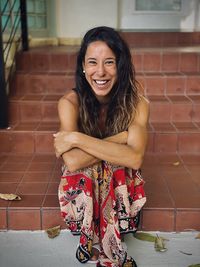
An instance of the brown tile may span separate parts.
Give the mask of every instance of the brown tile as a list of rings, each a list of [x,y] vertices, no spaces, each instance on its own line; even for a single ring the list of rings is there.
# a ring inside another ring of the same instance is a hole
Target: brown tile
[[[152,122],[152,125],[155,131],[158,132],[166,132],[164,133],[169,132],[176,132],[176,130],[174,126],[173,127],[172,123],[168,122],[162,122],[164,123],[160,122],[161,123],[157,122]]]
[[[23,101],[40,101],[45,97],[42,95],[36,94],[38,95],[34,94],[27,94],[23,97]]]
[[[57,103],[43,103],[41,110],[42,108],[42,119],[45,121],[50,121],[50,122],[54,121],[58,122],[59,120],[58,118]]]
[[[32,131],[36,130],[38,126],[38,122],[20,122],[16,124],[14,128],[15,131]]]
[[[160,53],[150,53],[146,52],[144,57],[143,60],[143,70],[146,71],[160,71],[161,69],[161,57]]]
[[[39,134],[39,132],[36,136],[36,140],[35,142],[36,148],[35,148],[37,153],[47,153],[51,152],[54,153],[53,138],[53,133],[43,133]]]
[[[145,84],[146,94],[149,95],[163,95],[165,91],[165,81],[164,77],[160,76],[152,76],[152,77],[149,75],[145,77]]]
[[[132,55],[132,59],[136,72],[144,70],[143,69],[143,57],[142,53],[137,52]]]
[[[186,104],[191,104],[191,102],[189,98],[184,95],[168,95],[168,97],[172,103],[176,103],[174,104],[180,103],[184,104],[188,105]]]
[[[193,154],[180,154],[180,156],[184,162],[185,164],[190,165],[198,165],[197,167],[199,168],[199,164],[198,166],[199,163],[200,161],[200,154],[196,154],[196,155],[192,153]]]
[[[192,189],[190,194],[190,188],[188,191],[188,187],[187,185],[187,190],[185,190],[182,192],[177,193],[179,192],[173,193],[172,191],[172,196],[175,202],[175,206],[180,209],[199,209],[200,211],[200,193],[198,189],[198,192],[194,192],[194,188],[192,192]],[[191,187],[191,183],[189,186]],[[195,184],[194,185],[195,187]]]
[[[200,122],[200,104],[194,104],[193,109],[192,120],[195,122]]]
[[[174,122],[191,122],[192,120],[193,112],[193,108],[192,104],[180,103],[175,103],[177,104],[172,106],[171,115],[171,120]]]
[[[167,210],[156,209],[158,210],[148,209],[144,208],[143,210],[142,223],[142,230],[147,231],[157,231],[158,229],[161,231],[170,231],[170,232],[175,230],[174,225],[174,211],[169,209],[170,210],[165,209]]]
[[[60,70],[66,71],[69,66],[68,61],[68,56],[67,54],[63,55],[65,54],[51,54],[50,59],[50,70],[53,71],[59,71],[57,70],[62,71]]]
[[[0,131],[0,152],[10,152],[12,148],[11,142],[11,138],[12,138],[10,133],[8,132],[10,131]]]
[[[7,157],[7,162],[12,163],[29,163],[32,159],[32,154],[21,154],[17,153],[19,154],[9,154]]]
[[[0,209],[0,231],[8,229],[7,228],[7,213],[6,209]]]
[[[18,183],[4,182],[0,182],[0,193],[7,194],[14,194],[16,193],[16,189],[18,185]]]
[[[32,162],[48,162],[52,163],[56,161],[56,156],[51,154],[35,154],[33,157]]]
[[[168,122],[170,121],[171,113],[171,107],[170,103],[166,103],[158,102],[159,103],[154,102],[150,102],[150,121],[153,122]]]
[[[46,195],[43,205],[43,208],[52,208],[59,207],[59,205],[58,196],[56,195]]]
[[[28,163],[24,162],[26,163],[21,162],[23,163],[16,163],[12,162],[14,163],[6,163],[2,166],[0,167],[0,171],[2,172],[4,171],[9,172],[7,171],[12,172],[16,172],[14,171],[19,172],[17,171],[21,172],[26,170],[28,166]],[[14,173],[11,175],[15,175]]]
[[[162,65],[161,69],[164,71],[178,71],[179,65],[179,59],[180,61],[179,57],[180,55],[176,53],[165,53],[164,55],[163,53],[162,60]]]
[[[68,56],[68,70],[74,71],[76,68],[77,53],[78,52],[73,52],[75,53],[70,53]]]
[[[48,132],[48,131],[52,132],[53,135],[53,132],[57,132],[59,129],[59,123],[57,122],[46,122],[42,121],[39,125],[37,129],[37,131],[43,131]],[[37,135],[41,136],[38,134],[37,134]],[[41,135],[43,135],[42,133]]]
[[[182,53],[180,59],[180,71],[187,72],[197,72],[198,70],[198,58],[196,53]]]
[[[187,210],[177,210],[176,215],[176,231],[179,231],[192,230],[190,229],[198,231],[200,230],[200,223],[199,225],[200,219],[200,210],[189,210],[185,209]]]
[[[200,79],[199,75],[191,75],[189,76],[188,74],[187,79],[186,83],[187,82],[186,86],[187,90],[187,94],[190,95],[195,95],[195,94],[199,95],[200,93]]]
[[[31,73],[27,75],[27,86],[29,91],[27,92],[30,94],[37,94],[42,95],[46,93],[47,93],[47,74],[35,74]]]
[[[33,133],[23,132],[16,132],[12,134],[12,143],[11,141],[12,148],[12,152],[25,153],[30,153],[34,152],[34,137]]]
[[[177,135],[175,134],[162,134],[156,133],[155,136],[155,152],[176,152],[177,150]]]
[[[49,209],[44,209],[42,212],[42,229],[45,230],[52,227],[59,225],[61,225],[62,230],[67,228],[65,223],[61,215],[60,209],[53,209],[47,210]]]
[[[16,62],[17,64],[17,68],[18,70],[22,70],[29,71],[30,70],[30,66],[31,54],[28,52],[19,52],[21,53],[17,53],[17,58]]]
[[[198,128],[191,122],[175,122],[173,123],[176,128],[179,132],[188,132],[186,133],[190,132],[194,132],[198,131]]]
[[[12,122],[12,124],[18,122],[20,119],[19,109],[19,105],[18,102],[12,101],[10,101],[9,106],[9,121],[10,125]]]
[[[17,183],[21,181],[24,174],[24,172],[14,171],[10,171],[10,173],[8,169],[7,171],[0,171],[0,182],[8,182]]]
[[[30,122],[29,121],[33,122],[36,121],[40,121],[42,119],[41,104],[34,101],[33,103],[32,101],[28,102],[20,103],[20,107],[19,105],[20,111],[20,115],[21,121],[25,122],[26,121]]]
[[[40,210],[36,210],[20,209],[17,210],[13,209],[9,209],[8,212],[8,229],[13,230],[39,230],[41,229]]]
[[[198,153],[200,150],[200,144],[199,139],[200,141],[200,133],[184,133],[180,135],[178,141],[178,151],[181,153]]]
[[[31,56],[31,69],[34,71],[46,71],[50,70],[50,59],[49,54],[45,54],[44,52],[42,53],[32,53]]]
[[[186,78],[183,76],[167,76],[166,79],[166,94],[169,95],[173,95],[173,94],[175,95],[180,94],[178,95],[184,94],[186,86]]]
[[[21,200],[19,201],[17,201],[10,203],[9,208],[15,208],[19,209],[24,208],[29,209],[33,208],[32,209],[36,208],[34,209],[39,209],[42,205],[42,204],[44,197],[43,195],[23,195]]]
[[[63,95],[68,91],[75,87],[75,82],[74,75],[70,76],[61,76],[49,75],[48,78],[48,83],[47,92],[51,94],[58,94]]]
[[[48,188],[46,194],[49,195],[58,195],[58,189],[59,183],[57,182],[58,183],[54,182],[54,184],[52,181],[50,184],[49,182]]]
[[[20,184],[17,189],[17,192],[15,193],[22,195],[41,195],[45,194],[48,186],[48,183],[39,182],[41,183],[33,182],[26,182],[24,183],[25,182],[21,183]]]
[[[50,179],[52,174],[53,173],[49,171],[45,172],[40,172],[34,171],[36,172],[26,172],[23,178],[23,182],[48,182]]]
[[[28,170],[28,172],[36,171],[37,172],[51,172],[53,170],[55,163],[53,162],[32,162],[29,167]]]
[[[60,182],[61,177],[62,173],[61,171],[62,170],[53,172],[52,176],[50,181],[53,182]]]

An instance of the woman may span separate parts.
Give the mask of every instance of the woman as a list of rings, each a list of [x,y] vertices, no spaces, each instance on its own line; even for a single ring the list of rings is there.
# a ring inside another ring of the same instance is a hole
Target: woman
[[[73,234],[80,234],[80,243],[77,249],[76,256],[80,262],[98,262],[98,266],[118,267],[125,266],[137,266],[134,260],[128,256],[125,247],[121,241],[122,234],[133,232],[137,229],[139,212],[146,200],[143,184],[139,169],[142,163],[147,141],[147,125],[149,113],[149,105],[147,100],[138,94],[138,84],[135,79],[134,69],[132,65],[130,52],[126,44],[120,36],[114,29],[107,27],[98,27],[88,31],[84,37],[77,57],[76,80],[76,88],[62,97],[59,102],[58,109],[61,126],[59,133],[55,134],[55,149],[57,157],[62,156],[64,162],[63,173],[59,188],[59,198],[62,215]],[[99,254],[95,248],[98,244]]]

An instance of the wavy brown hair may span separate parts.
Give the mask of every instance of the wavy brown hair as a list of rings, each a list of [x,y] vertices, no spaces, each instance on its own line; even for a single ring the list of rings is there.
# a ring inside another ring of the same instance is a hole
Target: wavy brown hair
[[[80,130],[88,135],[101,138],[114,135],[127,129],[133,118],[133,112],[138,102],[138,95],[137,90],[138,84],[135,78],[135,71],[132,62],[130,50],[125,42],[121,37],[117,31],[109,27],[103,26],[101,27],[97,27],[90,30],[86,33],[82,41],[80,49],[77,57],[76,78],[76,91],[79,97],[80,107],[80,113],[79,124]],[[117,79],[111,91],[106,120],[105,125],[105,130],[103,133],[99,127],[99,119],[100,107],[101,105],[95,96],[88,82],[87,81],[83,72],[83,63],[85,59],[85,55],[89,44],[96,41],[104,41],[116,56],[117,74]]]

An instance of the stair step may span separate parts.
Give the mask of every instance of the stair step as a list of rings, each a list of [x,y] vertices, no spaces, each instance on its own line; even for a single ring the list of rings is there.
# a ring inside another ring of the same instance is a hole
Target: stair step
[[[150,93],[146,95],[150,102],[150,121],[153,122],[194,122],[200,122],[200,95],[150,95]],[[58,101],[62,95],[50,94],[27,94],[25,95],[15,95],[11,97],[9,101],[10,117],[10,123],[12,124],[18,122],[36,122],[40,121],[51,122],[58,122],[58,116],[57,107]]]
[[[0,152],[9,153],[54,153],[53,142],[53,133],[57,132],[59,128],[58,123],[54,122],[23,122],[21,123],[17,123],[10,128],[12,129],[4,130],[0,130],[0,144],[1,142]],[[183,122],[165,123],[155,123],[151,122],[148,130],[149,134],[148,151],[151,152],[158,152],[167,153],[165,152],[195,153],[200,151],[200,123],[187,123]]]
[[[171,48],[135,48],[131,49],[134,64],[137,71],[157,71],[196,72],[200,72],[200,48],[198,45],[197,47]],[[77,53],[79,47],[60,46],[58,47],[54,47],[34,48],[27,52],[19,53],[17,57],[17,71],[34,72],[67,72],[65,71],[74,73],[75,70]]]
[[[177,47],[192,46],[199,45],[200,43],[200,33],[198,32],[132,32],[128,31],[130,32],[120,32],[121,35],[131,47],[148,47],[146,48],[153,47]]]
[[[1,154],[0,159],[0,181],[1,193],[14,193],[20,195],[23,200],[10,202],[0,199],[0,230],[34,230],[45,229],[59,224],[65,229],[65,225],[61,219],[57,193],[61,172],[61,167],[62,163],[60,159],[56,159],[54,155],[37,153],[29,154],[17,154]],[[148,199],[142,212],[140,228],[146,231],[150,230],[163,231],[183,231],[187,229],[191,229],[200,230],[199,226],[200,212],[200,194],[199,169],[200,153],[182,154],[170,153],[166,154],[154,153],[147,153],[144,160],[143,168],[143,176],[146,182],[145,189]],[[190,193],[189,200],[185,197],[188,193],[188,184]]]

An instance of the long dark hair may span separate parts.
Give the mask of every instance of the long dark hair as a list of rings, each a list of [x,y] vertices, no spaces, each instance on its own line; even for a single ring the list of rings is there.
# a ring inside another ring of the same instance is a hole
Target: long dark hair
[[[82,41],[80,49],[77,57],[76,78],[76,92],[78,93],[80,105],[80,111],[79,126],[81,131],[91,136],[102,138],[106,136],[110,136],[126,130],[130,124],[133,116],[133,112],[138,102],[137,83],[135,76],[135,71],[132,62],[130,50],[125,42],[121,37],[117,31],[112,28],[104,26],[97,27],[90,30],[86,33]],[[83,70],[83,63],[85,59],[85,55],[89,44],[96,41],[101,41],[105,42],[115,55],[117,68],[117,79],[111,91],[111,95],[108,107],[107,116],[105,124],[105,131],[103,134],[99,127],[99,117],[100,105],[84,75]]]

